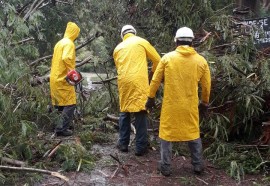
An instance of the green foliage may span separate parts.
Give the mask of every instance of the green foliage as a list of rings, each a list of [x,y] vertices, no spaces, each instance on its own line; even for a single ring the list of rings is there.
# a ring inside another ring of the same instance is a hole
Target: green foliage
[[[252,147],[246,147],[250,149],[246,149],[245,145],[234,144],[230,143],[225,143],[220,141],[216,141],[216,142],[211,144],[210,146],[205,149],[204,153],[208,158],[211,161],[221,168],[225,169],[229,175],[239,181],[246,175],[244,174],[257,174],[261,172],[266,167],[262,166],[261,168],[262,162],[261,157],[263,153],[263,151],[259,151],[256,146]]]
[[[181,143],[173,143],[173,147],[174,155],[179,156],[190,156],[189,148],[188,147],[187,143],[183,143],[185,142]]]
[[[91,168],[94,164],[94,158],[83,146],[79,144],[75,144],[71,143],[72,144],[67,144],[61,145],[59,149],[56,157],[56,161],[58,161],[61,165],[62,169],[66,171],[76,170],[78,166],[80,161],[83,160],[83,164],[82,162],[81,168],[86,170]]]
[[[61,3],[54,5],[49,1],[45,6],[36,9],[26,21],[24,17],[33,2],[22,0],[0,1],[0,23],[1,27],[0,38],[0,148],[3,155],[30,161],[44,153],[45,149],[37,139],[37,131],[42,130],[48,130],[59,120],[59,115],[55,112],[48,114],[46,109],[50,100],[48,84],[33,87],[29,84],[34,75],[45,76],[50,68],[50,59],[34,66],[28,65],[37,58],[52,54],[55,43],[62,38],[68,21],[75,21],[81,29],[80,35],[75,44],[81,43],[96,33],[103,33],[100,37],[76,53],[79,60],[92,56],[91,63],[79,68],[86,72],[101,72],[106,75],[96,79],[97,81],[113,77],[116,73],[112,57],[113,48],[121,41],[120,34],[121,27],[126,24],[133,24],[137,30],[138,35],[147,39],[155,46],[161,54],[173,50],[175,46],[173,40],[176,30],[182,26],[189,26],[194,30],[196,37],[195,43],[196,48],[208,61],[211,69],[212,77],[211,107],[217,107],[229,101],[233,101],[234,105],[229,112],[213,112],[206,118],[201,121],[202,132],[206,140],[213,142],[205,151],[208,158],[214,162],[227,169],[229,174],[239,180],[246,173],[261,171],[269,158],[265,153],[266,159],[263,163],[256,157],[256,152],[249,153],[236,151],[228,142],[240,139],[247,142],[258,136],[257,132],[264,112],[266,113],[264,96],[269,93],[270,74],[269,69],[269,58],[259,58],[257,49],[253,45],[252,37],[241,34],[241,28],[235,26],[238,21],[231,16],[234,0],[198,0],[192,1],[162,0],[154,1],[144,0],[126,1],[122,0],[116,1],[75,1],[71,4]],[[60,162],[64,170],[76,170],[81,163],[83,169],[91,168],[94,158],[88,152],[93,143],[106,142],[106,134],[96,131],[98,125],[103,125],[100,120],[96,121],[92,118],[85,123],[91,123],[92,131],[87,130],[79,134],[83,145],[65,144],[61,146],[56,156],[56,160]],[[86,102],[78,93],[78,108],[84,116],[103,117],[105,112],[118,113],[118,102],[116,80],[105,84],[99,91],[92,92]],[[205,36],[203,31],[212,33],[204,42],[198,41]],[[175,153],[182,154],[182,147],[175,147]],[[28,38],[32,40],[28,42],[20,42]],[[0,175],[0,181],[4,180],[4,175]],[[187,184],[192,184],[192,180],[187,180]]]
[[[110,84],[105,84],[103,87],[99,88],[97,87],[98,90],[94,91],[93,91],[90,93],[91,95],[89,99],[84,103],[84,106],[83,111],[85,115],[89,115],[90,114],[95,116],[99,116],[104,114],[103,111],[104,110],[108,111],[109,110],[114,113],[116,108],[117,109],[118,109],[117,104],[116,106],[118,100],[117,93],[117,87],[113,84],[108,83]]]
[[[202,122],[208,123],[202,126],[204,133],[204,137],[207,138],[212,138],[226,141],[228,140],[228,136],[229,130],[228,132],[230,122],[228,118],[221,114],[215,113],[211,115],[211,118],[207,118]]]

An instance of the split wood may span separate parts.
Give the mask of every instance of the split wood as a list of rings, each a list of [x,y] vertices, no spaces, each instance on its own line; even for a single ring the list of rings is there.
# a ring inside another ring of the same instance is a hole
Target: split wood
[[[47,158],[45,157],[49,158],[53,155],[60,146],[61,142],[62,143],[61,139],[54,147],[46,152],[43,156],[43,158]]]
[[[61,179],[66,181],[67,183],[69,180],[69,178],[57,172],[50,171],[42,169],[31,168],[23,167],[18,167],[4,166],[0,165],[0,169],[10,170],[19,171],[37,172],[45,174],[51,175],[55,177],[57,177]]]
[[[111,157],[115,160],[117,161],[118,165],[116,169],[113,173],[111,177],[111,179],[117,175],[121,168],[122,169],[123,169],[126,176],[130,173],[129,172],[126,164],[124,164],[119,160],[118,156],[116,157],[111,154],[110,153],[110,157]]]

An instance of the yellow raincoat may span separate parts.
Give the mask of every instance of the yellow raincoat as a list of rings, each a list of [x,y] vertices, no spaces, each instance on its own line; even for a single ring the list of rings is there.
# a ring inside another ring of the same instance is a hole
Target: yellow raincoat
[[[198,84],[200,81],[202,90],[201,100],[205,103],[209,102],[211,82],[209,67],[206,60],[194,50],[194,48],[187,46],[178,46],[175,51],[173,51],[163,56],[153,76],[150,87],[150,92],[149,97],[153,98],[163,78],[164,78],[164,93],[161,114],[159,132],[159,137],[164,140],[169,141],[188,141],[200,138],[198,104],[199,104],[198,89]]]
[[[147,58],[150,59],[153,64],[152,68],[152,72],[154,72],[160,59],[159,55],[153,46],[146,40],[135,35],[131,33],[129,33],[124,36],[123,41],[115,49],[113,55],[118,75],[118,84],[120,107],[120,112],[138,112],[145,109],[145,104],[149,92],[148,69]]]
[[[51,67],[50,80],[50,86],[52,105],[63,106],[71,105],[76,104],[76,98],[75,87],[68,84],[65,78],[67,74],[70,70],[75,69],[75,57],[76,59],[74,40],[79,36],[80,28],[74,23],[70,21],[67,25],[65,33],[63,38],[55,45]]]

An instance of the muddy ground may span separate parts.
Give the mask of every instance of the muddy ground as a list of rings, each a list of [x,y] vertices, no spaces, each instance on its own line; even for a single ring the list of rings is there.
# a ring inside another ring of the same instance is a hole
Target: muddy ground
[[[117,133],[114,133],[110,143],[94,145],[92,149],[93,153],[101,158],[95,163],[95,167],[90,173],[80,172],[74,172],[62,173],[69,178],[68,183],[55,177],[49,176],[45,176],[40,182],[35,184],[35,186],[56,186],[61,185],[66,186],[70,185],[75,186],[147,186],[167,186],[176,185],[180,186],[184,185],[191,186],[201,186],[205,185],[222,186],[246,185],[244,186],[255,185],[263,185],[262,176],[246,175],[244,179],[239,182],[233,179],[226,174],[224,170],[217,168],[209,162],[205,161],[205,165],[206,165],[204,173],[200,175],[195,175],[192,170],[192,166],[190,163],[190,157],[181,155],[174,155],[172,168],[173,174],[169,177],[165,177],[158,173],[156,169],[157,167],[157,162],[160,158],[158,144],[156,145],[156,149],[152,148],[149,151],[145,156],[140,157],[134,156],[134,144],[131,144],[128,154],[120,152],[116,149]],[[113,157],[118,157],[120,162],[119,164]]]

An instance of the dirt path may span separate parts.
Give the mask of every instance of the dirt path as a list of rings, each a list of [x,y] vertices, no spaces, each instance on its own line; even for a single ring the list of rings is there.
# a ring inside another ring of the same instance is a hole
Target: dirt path
[[[63,173],[70,179],[68,183],[50,176],[46,176],[40,183],[34,184],[37,186],[41,185],[52,186],[60,185],[85,186],[140,186],[167,186],[176,185],[180,186],[185,185],[190,186],[213,185],[213,186],[220,185],[227,186],[246,185],[244,186],[254,185],[254,182],[258,183],[260,182],[259,178],[252,177],[252,178],[247,177],[239,183],[231,178],[222,170],[216,168],[210,163],[206,161],[205,163],[206,167],[204,173],[201,175],[195,175],[192,170],[192,166],[190,163],[190,158],[182,156],[174,156],[172,169],[173,173],[170,177],[165,177],[158,173],[156,170],[157,161],[160,159],[159,150],[149,150],[149,153],[141,157],[134,156],[134,145],[131,146],[128,153],[121,153],[116,149],[115,145],[117,137],[117,133],[115,133],[112,142],[110,143],[99,145],[93,145],[92,152],[101,158],[96,162],[95,167],[90,173],[78,172],[73,172]],[[118,157],[122,165],[119,165],[117,161],[110,156]],[[121,168],[123,164],[125,168]]]

